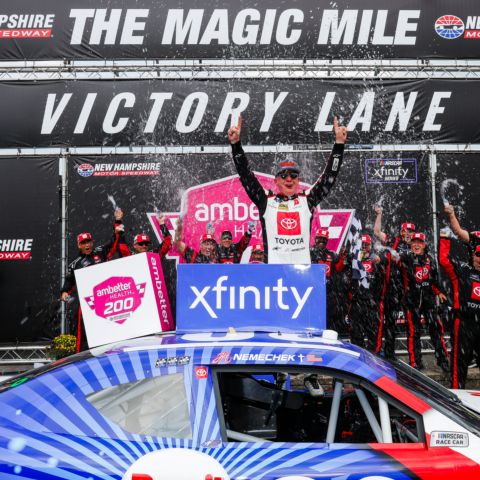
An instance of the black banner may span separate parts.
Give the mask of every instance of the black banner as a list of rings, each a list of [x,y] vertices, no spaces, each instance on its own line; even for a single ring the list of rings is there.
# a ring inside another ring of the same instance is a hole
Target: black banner
[[[91,0],[44,0],[40,3],[29,0],[20,0],[3,5],[0,14],[0,59],[120,59],[143,58],[156,59],[213,58],[217,59],[284,58],[310,59],[329,58],[343,59],[350,58],[368,59],[389,58],[478,58],[480,54],[480,25],[477,2],[473,0],[458,2],[443,0],[432,2],[413,0],[401,0],[394,3],[375,0],[302,1],[296,2],[266,0],[259,6],[258,2],[243,0],[237,2],[221,0],[214,3],[200,0],[152,2],[148,0],[111,0],[101,3]]]
[[[59,303],[61,245],[60,240],[58,174],[58,158],[0,158],[0,176],[1,180],[0,197],[2,208],[0,214],[0,306],[2,322],[0,333],[0,342],[36,341],[51,336],[59,325],[58,309]]]
[[[477,127],[476,99],[480,90],[480,80],[468,80],[365,81],[355,80],[269,80],[249,80],[164,81],[160,80],[18,82],[0,84],[0,101],[6,114],[0,117],[0,147],[175,145],[225,145],[232,114],[242,113],[245,120],[242,141],[246,144],[310,144],[331,143],[333,114],[338,114],[349,129],[349,144],[406,144],[422,142],[451,143],[475,143],[480,141],[480,131]]]

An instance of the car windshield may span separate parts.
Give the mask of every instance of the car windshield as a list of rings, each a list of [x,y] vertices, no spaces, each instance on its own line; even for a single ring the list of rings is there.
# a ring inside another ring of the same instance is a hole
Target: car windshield
[[[428,404],[472,433],[476,435],[480,436],[480,414],[464,405],[454,393],[420,372],[401,361],[391,361],[396,371],[398,383],[419,397]]]

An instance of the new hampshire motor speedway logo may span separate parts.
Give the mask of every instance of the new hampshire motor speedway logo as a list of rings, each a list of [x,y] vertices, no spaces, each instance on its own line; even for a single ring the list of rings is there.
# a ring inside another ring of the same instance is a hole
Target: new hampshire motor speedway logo
[[[443,15],[436,20],[434,27],[437,34],[441,37],[448,40],[456,39],[462,37],[465,39],[480,39],[480,16],[467,16],[466,23],[459,17],[455,15]]]

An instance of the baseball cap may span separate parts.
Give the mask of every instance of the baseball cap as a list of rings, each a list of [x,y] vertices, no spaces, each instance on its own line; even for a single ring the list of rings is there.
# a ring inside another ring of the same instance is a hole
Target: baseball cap
[[[327,238],[328,240],[329,236],[329,230],[327,229],[319,229],[316,233],[316,237],[320,237]]]
[[[277,176],[283,171],[290,171],[300,173],[300,168],[298,164],[292,159],[284,159],[286,160],[281,160],[276,164],[275,171],[275,176]]]
[[[77,243],[80,243],[84,241],[88,241],[92,240],[92,237],[90,233],[86,232],[84,233],[80,233],[77,237]]]
[[[361,238],[361,242],[370,244],[372,243],[372,239],[371,239],[370,235],[364,234],[362,234]]]
[[[412,235],[412,241],[414,240],[418,240],[422,242],[425,242],[425,234],[423,233],[417,232]]]
[[[252,252],[264,252],[264,249],[262,244],[254,244],[252,248]]]
[[[480,231],[474,231],[469,234],[472,235],[476,237],[480,238]]]
[[[200,242],[202,243],[209,240],[215,242],[213,235],[209,234],[203,234],[200,238]]]
[[[477,245],[475,249],[475,253],[479,253],[480,251],[480,245]]]
[[[148,235],[144,234],[138,234],[134,237],[134,241],[135,245],[137,243],[146,242],[150,242],[150,239]]]
[[[408,229],[414,231],[415,231],[415,226],[414,224],[409,222],[402,223],[401,230],[405,230]]]

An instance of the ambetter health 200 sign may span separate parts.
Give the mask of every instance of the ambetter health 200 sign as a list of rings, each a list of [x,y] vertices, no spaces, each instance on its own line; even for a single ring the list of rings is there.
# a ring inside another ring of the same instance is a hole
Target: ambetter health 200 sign
[[[146,253],[128,257],[75,271],[77,285],[88,342],[90,347],[131,338],[175,329],[169,303],[162,270],[160,258],[157,254]]]

